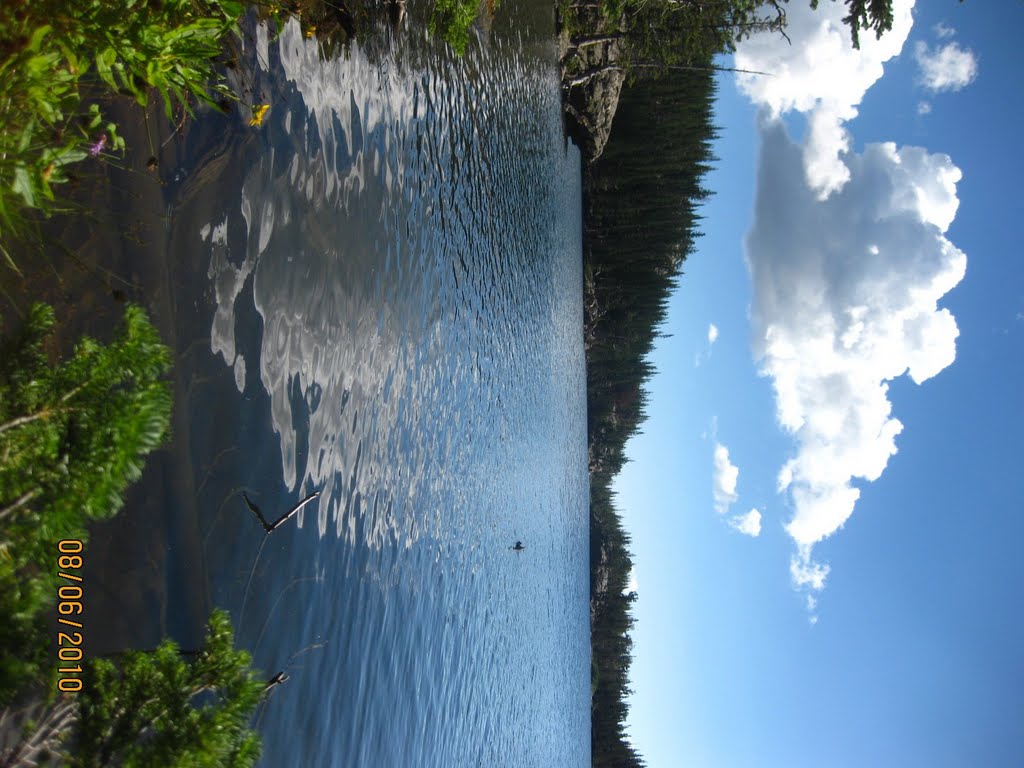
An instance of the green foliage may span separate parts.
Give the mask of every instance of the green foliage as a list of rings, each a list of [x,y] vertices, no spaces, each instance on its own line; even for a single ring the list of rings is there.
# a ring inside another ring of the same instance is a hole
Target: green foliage
[[[105,346],[87,336],[79,341],[69,359],[51,368],[42,347],[52,332],[55,320],[52,308],[39,304],[33,306],[20,335],[2,345],[0,375],[0,503],[4,509],[28,493],[31,501],[5,514],[0,539],[7,539],[14,532],[37,531],[40,538],[64,539],[80,531],[82,522],[110,517],[120,509],[123,489],[141,475],[142,458],[160,444],[167,433],[171,403],[169,385],[161,378],[170,370],[170,354],[141,308],[129,305],[125,311],[122,331],[115,341]],[[51,552],[21,550],[14,557],[23,558],[47,557]]]
[[[88,522],[113,516],[122,505],[124,488],[141,475],[143,457],[161,444],[167,435],[171,409],[170,387],[164,379],[170,367],[170,354],[140,307],[127,306],[121,333],[107,346],[87,337],[80,340],[68,360],[51,364],[55,318],[51,307],[34,305],[19,332],[0,342],[0,705],[8,703],[21,686],[39,677],[50,655],[44,611],[57,590],[57,541],[66,538],[86,540]],[[235,648],[229,616],[216,611],[210,618],[204,647],[196,654],[182,654],[174,643],[166,640],[154,652],[128,652],[114,662],[98,658],[86,664],[84,686],[77,698],[79,716],[68,759],[73,766],[136,766],[241,767],[254,765],[260,754],[259,740],[248,724],[265,688],[251,669],[250,655]]]
[[[850,27],[852,44],[855,49],[860,49],[859,30],[863,29],[874,31],[877,39],[881,37],[884,32],[891,30],[893,22],[892,0],[844,0],[850,13],[842,21]],[[820,0],[811,0],[811,7],[817,9]]]
[[[477,17],[480,6],[479,0],[436,0],[430,22],[430,31],[434,34],[440,34],[459,54],[463,54],[469,41],[469,31]]]
[[[170,117],[176,102],[189,109],[190,98],[213,104],[214,97],[232,95],[216,74],[213,60],[220,54],[224,38],[234,32],[244,7],[238,0],[128,0],[116,4],[105,0],[82,0],[70,4],[61,0],[17,0],[0,4],[0,142],[0,249],[9,267],[17,268],[7,248],[12,237],[24,235],[26,211],[52,212],[55,205],[53,186],[68,181],[68,167],[93,155],[125,148],[115,124],[104,117],[97,103],[87,103],[86,89],[129,95],[145,107],[152,89],[159,94]]]
[[[252,671],[249,653],[235,649],[231,624],[226,612],[216,611],[210,617],[204,647],[196,655],[184,656],[172,640],[165,640],[155,651],[126,653],[118,664],[101,658],[87,664],[83,691],[79,696],[79,721],[71,764],[77,768],[94,768],[116,764],[131,768],[172,767],[205,768],[241,768],[254,765],[260,754],[259,738],[249,725],[254,710],[263,695],[264,685]]]
[[[655,70],[654,74],[663,74],[674,67],[709,66],[715,55],[735,52],[736,44],[756,33],[769,32],[785,36],[788,0],[571,0],[561,0],[561,16],[573,43],[577,45],[611,32],[624,38],[625,57],[615,63],[633,68],[633,78],[653,73],[640,70]],[[893,23],[892,0],[844,0],[849,13],[841,20],[849,26],[853,47],[859,48],[859,30],[873,30],[879,38]],[[820,0],[809,0],[811,8],[817,8]]]
[[[161,444],[168,432],[172,395],[164,378],[170,366],[170,355],[140,307],[127,306],[121,335],[108,346],[84,337],[68,360],[51,366],[46,348],[53,335],[55,316],[47,305],[35,304],[18,334],[0,342],[0,628],[0,705],[9,699],[24,676],[38,667],[37,644],[42,642],[38,614],[52,599],[57,585],[54,567],[57,542],[64,538],[85,539],[88,522],[113,516],[122,506],[124,489],[141,475],[143,457]]]
[[[786,18],[782,5],[786,0],[673,0],[630,0],[626,7],[629,60],[636,63],[674,66],[708,62],[717,54],[734,52],[736,43],[758,32],[780,32],[784,30]]]
[[[147,90],[153,88],[159,92],[171,117],[170,101],[173,97],[184,104],[190,95],[211,104],[213,100],[208,89],[223,95],[231,95],[215,73],[214,60],[221,51],[222,40],[235,33],[245,5],[237,0],[127,0],[116,5],[100,0],[77,3],[67,29],[70,45],[92,57],[98,74],[110,87],[127,89],[141,105],[147,104]],[[70,24],[78,28],[72,32]]]
[[[0,579],[0,707],[7,705],[24,685],[43,676],[48,666],[53,666],[45,615],[36,609],[53,600],[54,589],[47,589],[47,580],[36,578],[13,579],[6,577]]]

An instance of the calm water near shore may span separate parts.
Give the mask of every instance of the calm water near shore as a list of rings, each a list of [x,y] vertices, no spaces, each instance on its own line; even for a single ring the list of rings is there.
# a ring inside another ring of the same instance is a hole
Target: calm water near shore
[[[161,515],[168,532],[162,620],[169,631],[190,626],[214,605],[231,610],[239,639],[268,675],[286,667],[291,676],[259,714],[266,766],[589,766],[590,722],[586,410],[582,325],[579,154],[563,140],[554,44],[549,37],[505,30],[458,58],[436,43],[416,38],[371,57],[355,46],[348,56],[325,63],[294,25],[273,42],[261,31],[245,52],[256,60],[252,99],[272,104],[261,130],[248,129],[245,114],[194,127],[172,184],[167,188],[166,303],[176,317],[177,381],[174,447],[159,459],[163,501],[146,514]],[[244,506],[242,489],[273,518],[313,490],[321,497],[268,538]],[[550,7],[508,9],[529,16],[527,28],[544,29]],[[243,137],[217,143],[220,131]]]

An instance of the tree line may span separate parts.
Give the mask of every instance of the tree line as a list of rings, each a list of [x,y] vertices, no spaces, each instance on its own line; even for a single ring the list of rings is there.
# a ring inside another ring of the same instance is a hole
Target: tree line
[[[712,163],[712,105],[715,89],[711,70],[696,70],[675,77],[641,80],[623,94],[611,139],[600,159],[587,169],[585,181],[586,323],[589,449],[591,478],[592,757],[594,766],[643,766],[643,762],[626,735],[628,673],[632,658],[633,594],[626,590],[632,566],[629,535],[624,531],[611,488],[612,480],[625,463],[624,444],[641,427],[647,402],[644,386],[654,370],[648,359],[683,263],[698,237],[699,205],[709,194],[700,182]]]
[[[712,61],[718,54],[734,52],[738,43],[757,33],[775,33],[789,41],[786,33],[788,0],[559,0],[559,19],[568,36],[568,52],[563,60],[572,61],[567,68],[572,80],[565,85],[579,85],[609,70],[625,71],[633,77],[684,70],[694,67],[713,67]],[[841,0],[847,8],[842,21],[848,28],[852,46],[859,49],[861,32],[866,30],[880,37],[893,26],[892,0]],[[613,56],[594,56],[595,46],[606,50],[612,45],[618,50]],[[819,0],[808,0],[812,9],[819,8]]]

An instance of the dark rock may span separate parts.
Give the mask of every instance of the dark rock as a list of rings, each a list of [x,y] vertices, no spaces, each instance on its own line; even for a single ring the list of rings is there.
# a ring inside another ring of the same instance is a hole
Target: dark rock
[[[577,3],[569,7],[566,17],[559,19],[560,34],[559,39],[564,115],[566,132],[579,148],[586,162],[592,162],[600,156],[608,140],[626,74],[620,63],[625,59],[621,20],[616,22],[602,15],[598,7]]]
[[[565,100],[564,107],[567,132],[580,149],[586,162],[592,162],[601,155],[609,137],[625,75],[620,69],[608,69],[593,74],[584,82],[571,85],[565,89]]]

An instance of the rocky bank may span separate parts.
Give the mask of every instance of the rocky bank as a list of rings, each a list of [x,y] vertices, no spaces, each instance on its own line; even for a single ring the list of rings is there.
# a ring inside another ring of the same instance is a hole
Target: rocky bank
[[[607,142],[625,78],[624,64],[625,48],[622,19],[608,19],[597,2],[574,0],[558,9],[557,16],[564,113],[567,132],[580,149],[585,162],[592,162],[600,156]]]

